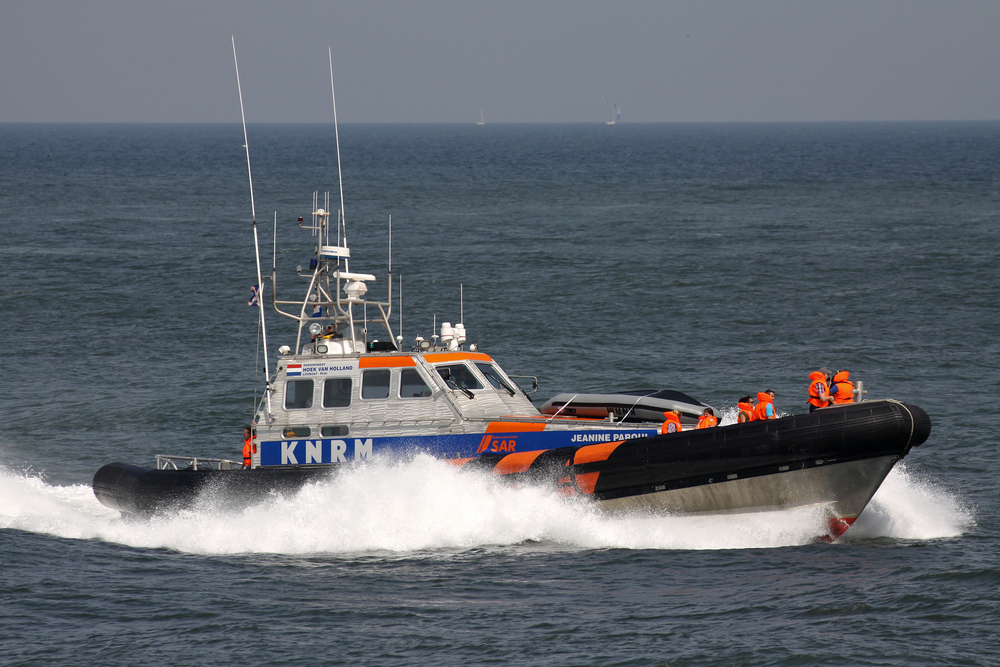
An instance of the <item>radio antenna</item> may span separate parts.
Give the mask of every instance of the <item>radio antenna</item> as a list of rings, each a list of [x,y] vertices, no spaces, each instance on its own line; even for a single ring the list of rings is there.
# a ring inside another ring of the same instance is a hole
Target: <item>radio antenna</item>
[[[254,228],[256,231],[255,207],[252,183],[252,175],[251,170],[244,108],[239,74],[238,69],[238,62],[236,52],[234,35],[231,35],[234,55],[234,61],[237,79],[242,122],[245,142],[243,147],[245,148],[248,167],[248,175],[250,190],[252,214]]]
[[[335,136],[337,156],[338,173],[338,177],[340,193],[340,212],[344,227],[344,247],[348,245],[346,239],[346,221],[344,213],[344,201],[342,179],[341,162],[339,142],[339,133],[336,108],[334,83],[332,63],[332,48],[328,47],[332,99],[335,130]],[[345,257],[345,268],[347,263]]]
[[[259,245],[252,182],[252,174],[250,160],[244,108],[238,66],[234,35],[231,35],[239,96],[244,137],[244,146],[247,160],[252,214],[252,222],[258,283],[257,284],[257,300],[264,352],[265,383],[269,387],[269,364],[267,352],[268,346],[266,340],[266,328],[262,295],[263,285],[260,263]],[[271,415],[270,396],[270,391],[265,391],[268,405],[267,415]]]

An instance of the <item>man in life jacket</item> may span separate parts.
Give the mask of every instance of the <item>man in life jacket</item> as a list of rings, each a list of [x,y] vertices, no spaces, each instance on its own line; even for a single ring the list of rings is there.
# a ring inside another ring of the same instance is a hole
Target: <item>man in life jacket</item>
[[[754,407],[754,414],[755,420],[764,420],[777,418],[773,404],[774,392],[770,389],[764,392],[758,392],[757,397],[757,403]]]
[[[673,410],[671,411],[663,412],[665,419],[661,427],[661,434],[673,433],[682,431],[682,426],[680,420],[679,411]]]
[[[718,425],[718,419],[714,416],[714,412],[712,408],[706,408],[699,418],[696,429],[701,429],[714,427]]]
[[[849,372],[845,370],[839,370],[833,377],[833,383],[831,386],[831,393],[834,404],[845,404],[855,402],[854,393],[854,385],[849,379]]]
[[[833,397],[830,394],[830,390],[827,384],[827,376],[823,369],[810,373],[809,378],[810,382],[808,390],[808,396],[809,412],[811,413],[820,408],[826,407],[834,401]]]
[[[246,426],[244,430],[244,439],[243,452],[244,468],[248,469],[252,467],[252,455],[257,452],[257,448],[252,431],[251,426]]]
[[[748,395],[740,398],[737,406],[739,410],[737,417],[737,423],[747,423],[745,422],[755,421],[754,408],[751,397]]]

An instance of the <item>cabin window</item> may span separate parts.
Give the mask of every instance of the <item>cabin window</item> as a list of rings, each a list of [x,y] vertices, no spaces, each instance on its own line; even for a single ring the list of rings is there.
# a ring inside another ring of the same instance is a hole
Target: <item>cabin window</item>
[[[450,378],[446,379],[448,386],[452,388],[467,389],[482,389],[483,387],[472,371],[464,364],[453,364],[455,365],[440,366],[436,369],[443,377],[448,374],[441,372],[447,370],[450,374]]]
[[[349,433],[349,426],[345,425],[337,425],[333,426],[325,426],[321,427],[321,435],[324,437],[332,437],[347,436]]]
[[[334,408],[349,407],[351,403],[352,383],[352,378],[333,378],[325,380],[324,384],[323,405],[324,408]]]
[[[311,428],[307,426],[286,427],[283,431],[283,437],[288,438],[308,438],[311,434]]]
[[[476,363],[475,365],[486,378],[494,389],[503,389],[512,395],[516,393],[514,389],[503,377],[500,371],[495,365],[486,363]]]
[[[386,370],[374,370],[364,371],[362,378],[362,384],[361,399],[384,399],[389,398],[390,372],[387,368]]]
[[[399,394],[400,398],[417,398],[430,397],[432,393],[430,388],[416,369],[403,369],[400,374]]]
[[[284,405],[286,410],[293,409],[306,409],[312,407],[313,397],[313,380],[291,380],[286,382],[285,389]]]

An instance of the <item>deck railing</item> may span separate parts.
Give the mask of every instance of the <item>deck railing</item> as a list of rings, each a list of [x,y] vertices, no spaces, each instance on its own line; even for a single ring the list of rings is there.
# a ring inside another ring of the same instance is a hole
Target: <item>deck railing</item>
[[[158,470],[172,469],[175,470],[187,469],[198,470],[230,470],[242,468],[242,463],[226,459],[216,458],[183,456],[161,455],[156,455],[157,467]]]

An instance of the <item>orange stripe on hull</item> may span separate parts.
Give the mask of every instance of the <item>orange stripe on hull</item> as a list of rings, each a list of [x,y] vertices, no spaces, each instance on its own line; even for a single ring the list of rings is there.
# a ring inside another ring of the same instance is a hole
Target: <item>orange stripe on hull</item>
[[[604,443],[580,447],[575,453],[573,462],[578,465],[597,461],[605,461],[618,446],[625,441],[616,441],[614,442]]]
[[[590,472],[592,473],[587,473],[575,475],[575,480],[576,486],[583,495],[592,495],[600,472]]]
[[[461,467],[478,457],[467,457],[469,458],[449,459],[443,459],[444,462],[451,464],[457,467]]]
[[[507,474],[526,472],[534,461],[545,450],[535,450],[537,451],[522,452],[509,454],[498,461],[494,468],[493,473],[502,475]]]

